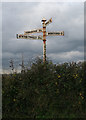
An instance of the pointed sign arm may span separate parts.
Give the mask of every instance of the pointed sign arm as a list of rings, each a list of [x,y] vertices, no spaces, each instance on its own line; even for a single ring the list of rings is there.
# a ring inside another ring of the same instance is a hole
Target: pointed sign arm
[[[43,30],[42,28],[38,29],[35,29],[27,31],[24,31],[24,35],[35,33],[39,33],[44,31]]]
[[[48,20],[45,24],[46,26],[52,22],[52,18]]]
[[[18,38],[16,39],[36,39],[34,40],[38,39],[41,39],[42,41],[42,36],[29,35],[19,34],[18,33],[16,37]]]
[[[46,32],[46,36],[64,36],[64,31],[60,31],[62,32]]]

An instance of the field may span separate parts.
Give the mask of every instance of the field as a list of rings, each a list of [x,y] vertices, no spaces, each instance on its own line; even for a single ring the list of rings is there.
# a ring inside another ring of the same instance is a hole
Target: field
[[[3,74],[2,79],[2,92],[3,104],[2,102],[3,119],[12,118],[42,118],[40,119],[45,118],[47,119],[52,118],[86,118],[86,100],[85,91],[86,87],[85,83],[85,70],[86,62],[81,62],[77,63],[73,62],[71,63],[57,64],[53,64],[50,60],[45,63],[43,63],[41,59],[37,59],[34,63],[32,63],[30,68],[25,71],[21,73],[17,73],[6,75],[8,74]]]

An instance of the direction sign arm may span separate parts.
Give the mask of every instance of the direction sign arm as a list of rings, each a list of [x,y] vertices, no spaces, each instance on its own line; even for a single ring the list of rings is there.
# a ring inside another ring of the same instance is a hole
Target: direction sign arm
[[[48,20],[45,24],[46,25],[50,24],[52,22],[52,18]]]
[[[29,35],[19,34],[17,34],[17,39],[36,39],[34,40],[39,39],[43,40],[42,39],[42,36]]]
[[[64,31],[60,31],[62,32],[46,32],[46,35],[49,36],[64,36]]]
[[[43,31],[43,29],[41,27],[40,29],[36,29],[27,31],[24,31],[24,35],[35,33],[39,33]]]

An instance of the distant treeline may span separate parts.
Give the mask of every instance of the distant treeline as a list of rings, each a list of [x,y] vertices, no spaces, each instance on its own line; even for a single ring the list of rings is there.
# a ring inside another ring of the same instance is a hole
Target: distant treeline
[[[2,97],[3,101],[2,103],[3,119],[12,118],[26,118],[24,119],[31,118],[41,118],[39,119],[45,118],[49,119],[50,118],[86,118],[86,92],[85,90],[86,86],[85,82],[86,80],[85,75],[86,71],[85,66],[86,68],[86,62],[82,62],[76,63],[74,62],[70,63],[58,64],[54,64],[50,61],[46,61],[46,63],[43,63],[41,59],[37,59],[34,63],[32,63],[30,68],[20,73],[16,73],[7,75],[8,74],[3,74],[2,79]]]

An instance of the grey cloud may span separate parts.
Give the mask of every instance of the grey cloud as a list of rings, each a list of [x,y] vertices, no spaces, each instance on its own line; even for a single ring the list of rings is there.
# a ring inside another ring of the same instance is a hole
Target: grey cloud
[[[54,62],[59,62],[60,60],[60,63],[65,62],[63,61],[68,62],[77,61],[82,60],[83,56],[83,52],[76,51],[73,51],[69,52],[64,52],[60,54],[52,53],[54,54],[49,53],[51,54],[48,54],[48,57],[54,60]]]
[[[51,59],[52,60],[57,61],[64,61],[64,63],[66,59],[62,59],[57,57],[54,55],[59,54],[59,56],[64,52],[67,53],[73,51],[77,54],[76,51],[81,52],[83,52],[84,44],[84,7],[82,3],[37,3],[33,2],[35,3],[3,3],[2,25],[2,29],[3,35],[2,33],[3,47],[3,66],[6,66],[6,60],[10,59],[11,57],[19,59],[19,58],[16,57],[23,52],[25,56],[28,59],[34,56],[42,56],[42,54],[43,44],[41,40],[37,41],[39,40],[17,40],[16,38],[16,34],[19,33],[24,33],[25,30],[28,30],[36,28],[40,28],[42,27],[42,23],[41,21],[42,17],[45,17],[47,20],[51,18],[52,16],[53,22],[48,26],[47,27],[47,32],[50,31],[63,31],[65,32],[65,36],[64,37],[62,36],[58,37],[58,36],[47,37],[47,56],[49,57],[51,53],[54,57],[52,57],[50,57]],[[81,59],[83,59],[83,55],[81,54],[79,55],[82,57],[74,56],[73,59],[75,58],[76,60]],[[73,58],[66,56],[70,61]]]

